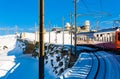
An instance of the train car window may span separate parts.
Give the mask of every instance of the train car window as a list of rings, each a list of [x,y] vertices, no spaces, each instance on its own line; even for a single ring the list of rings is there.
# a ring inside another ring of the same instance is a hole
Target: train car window
[[[111,35],[109,38],[110,42],[111,40]]]
[[[101,41],[103,42],[103,36]]]
[[[118,34],[118,39],[120,42],[120,31]]]
[[[102,34],[100,34],[100,37],[102,37]]]
[[[104,37],[104,42],[106,42],[106,37]]]
[[[97,36],[98,38],[98,33]]]
[[[107,39],[107,43],[109,41],[108,37]]]

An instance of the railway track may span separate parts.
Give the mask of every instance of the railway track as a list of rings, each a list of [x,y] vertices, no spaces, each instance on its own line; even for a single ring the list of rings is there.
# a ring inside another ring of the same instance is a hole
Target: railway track
[[[100,52],[94,54],[98,55],[97,56],[99,60],[99,67],[97,71],[98,71],[96,74],[96,79],[105,79],[106,72],[105,74],[106,70],[106,62],[103,56],[98,53]]]
[[[87,77],[87,79],[91,79],[89,78],[94,79],[96,79],[98,73],[100,61],[99,63],[99,57],[98,59],[97,55],[94,54],[96,53],[91,53],[92,60],[92,64],[91,69]]]
[[[95,60],[97,61],[99,61],[95,63],[99,65],[93,65],[92,65],[91,70],[87,77],[87,79],[120,79],[120,75],[119,77],[120,71],[120,64],[119,59],[117,59],[115,55],[110,53],[110,51],[103,51],[97,50],[96,52],[96,49],[94,53],[91,53],[94,55],[91,55],[95,58],[93,58],[94,60],[92,61],[93,63],[94,64]],[[89,53],[93,50],[90,51],[87,50],[88,54]],[[95,69],[96,67],[96,71]],[[93,74],[94,73],[96,74]]]
[[[106,53],[102,53],[100,54],[104,55],[108,57],[104,57],[104,58],[106,62],[106,74],[105,78],[108,79],[120,79],[120,75],[119,77],[120,71],[120,64],[118,60],[117,60],[115,56],[109,53],[104,52]]]
[[[91,70],[87,77],[87,79],[120,79],[120,75],[119,77],[120,71],[120,63],[119,59],[116,58],[114,54],[110,54],[112,53],[108,50],[101,50],[98,49],[94,50],[83,50],[87,52],[87,53],[94,52],[92,56],[94,57],[92,63],[93,61],[93,64],[91,68]],[[95,60],[99,62],[96,62],[97,65],[94,65]],[[116,53],[115,50],[114,53]],[[114,73],[117,72],[116,74]]]

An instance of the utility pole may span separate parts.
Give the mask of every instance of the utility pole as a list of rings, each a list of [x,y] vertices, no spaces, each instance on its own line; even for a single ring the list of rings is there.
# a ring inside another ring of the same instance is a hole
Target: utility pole
[[[64,18],[63,16],[62,21],[63,29],[62,27],[63,33],[63,49],[64,47]]]
[[[39,75],[40,73],[39,77],[40,79],[44,79],[44,0],[39,0],[40,4],[40,10],[39,8],[40,12],[39,10],[40,14],[40,40],[39,38],[40,42],[40,51],[39,64]]]
[[[57,31],[56,29],[55,36],[55,42],[57,45]]]
[[[77,49],[76,42],[76,33],[77,29],[76,22],[76,17],[77,13],[76,6],[77,2],[78,1],[74,0],[74,18],[75,30],[74,28],[75,33],[74,31],[75,35],[74,34],[75,38],[74,36],[75,42],[74,40],[75,43],[75,56],[76,54]]]
[[[70,28],[71,32],[71,54],[72,52],[72,11],[70,14],[70,22],[71,28],[70,26],[71,30]]]
[[[51,26],[50,22],[50,20],[48,24],[49,28],[49,45],[50,43],[50,24]]]
[[[48,24],[49,30],[49,44],[47,48],[48,48],[48,52],[49,54],[49,50],[50,40],[51,35],[50,37],[50,24],[51,26],[50,22],[50,20]]]
[[[36,22],[34,27],[35,29],[35,44],[36,42]]]

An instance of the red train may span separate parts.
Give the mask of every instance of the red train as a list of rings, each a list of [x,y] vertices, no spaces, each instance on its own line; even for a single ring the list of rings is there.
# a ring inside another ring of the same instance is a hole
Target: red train
[[[92,45],[103,48],[109,49],[113,49],[117,50],[115,49],[120,49],[120,28],[118,27],[115,28],[103,29],[96,32],[87,32],[79,33],[75,36],[77,36],[76,42],[77,40],[77,45]]]

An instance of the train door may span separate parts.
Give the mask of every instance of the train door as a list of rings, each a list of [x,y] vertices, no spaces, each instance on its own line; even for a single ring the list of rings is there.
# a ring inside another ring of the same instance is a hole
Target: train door
[[[116,31],[116,47],[117,49],[120,48],[120,31]]]

